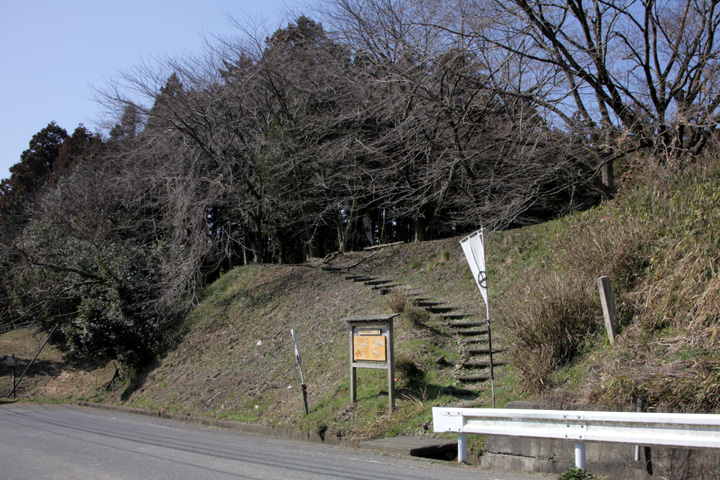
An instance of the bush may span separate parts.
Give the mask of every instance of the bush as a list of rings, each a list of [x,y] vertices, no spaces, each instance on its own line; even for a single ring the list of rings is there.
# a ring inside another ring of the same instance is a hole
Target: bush
[[[599,323],[595,311],[600,309],[594,303],[592,285],[588,286],[575,277],[544,276],[534,285],[527,287],[524,308],[516,311],[515,316],[506,320],[513,343],[511,347],[513,362],[520,372],[525,388],[533,392],[538,392],[551,385],[551,375],[557,367],[571,360],[580,350],[587,337],[596,331]]]
[[[405,291],[398,289],[393,289],[388,295],[386,302],[387,308],[393,313],[401,313],[401,319],[407,322],[410,326],[415,327],[420,326],[422,323],[430,318],[430,314],[424,309],[416,307],[413,300]]]
[[[411,357],[407,355],[398,355],[395,359],[394,365],[395,365],[396,388],[401,389],[411,388],[416,384],[422,380],[424,375],[422,371]]]
[[[403,313],[407,309],[412,308],[413,304],[412,299],[408,296],[406,292],[400,289],[395,288],[391,290],[386,299],[386,305],[391,313]]]
[[[156,307],[161,285],[159,276],[161,253],[158,247],[144,247],[129,242],[95,243],[69,236],[63,238],[54,226],[44,223],[26,231],[20,247],[29,252],[6,276],[13,289],[10,304],[5,307],[18,317],[32,319],[47,330],[60,323],[63,341],[77,354],[102,361],[116,358],[128,367],[138,368],[148,363],[160,350],[168,329],[163,316]]]
[[[77,316],[64,329],[71,347],[84,355],[104,360],[117,359],[130,368],[138,368],[148,364],[159,351],[165,334],[160,314],[152,306],[157,297],[159,261],[150,249],[121,247],[116,245],[109,248],[100,258],[96,259],[93,271],[98,277],[98,283],[80,289]]]

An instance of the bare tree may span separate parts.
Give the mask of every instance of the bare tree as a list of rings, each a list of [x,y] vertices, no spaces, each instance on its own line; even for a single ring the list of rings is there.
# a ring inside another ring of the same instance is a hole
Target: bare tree
[[[592,174],[568,146],[568,140],[543,117],[541,108],[526,95],[530,63],[521,57],[499,52],[492,44],[466,32],[488,27],[494,23],[472,15],[478,5],[467,2],[405,2],[340,0],[327,3],[324,13],[331,21],[335,34],[350,46],[357,62],[365,63],[358,74],[365,73],[365,88],[380,121],[373,137],[363,139],[365,154],[375,159],[374,177],[381,208],[396,229],[407,225],[416,241],[482,224],[490,228],[501,228],[520,223],[532,223],[592,203],[586,187]],[[547,91],[553,80],[552,72],[532,71],[535,89]]]
[[[566,127],[579,134],[591,134],[589,141],[605,153],[601,162],[610,189],[612,180],[610,168],[614,159],[640,149],[648,150],[658,161],[677,166],[702,150],[711,138],[720,118],[720,89],[718,78],[720,43],[716,37],[720,14],[715,0],[652,0],[541,2],[523,0],[482,2],[483,12],[474,12],[475,16],[489,14],[501,21],[495,29],[473,30],[469,33],[509,53],[526,59],[539,68],[546,67],[555,73],[550,90],[525,89],[525,95],[563,122]]]

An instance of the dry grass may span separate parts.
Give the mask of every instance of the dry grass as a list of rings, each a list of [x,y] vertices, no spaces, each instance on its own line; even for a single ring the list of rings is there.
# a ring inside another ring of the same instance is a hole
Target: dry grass
[[[720,167],[713,161],[671,179],[660,176],[649,177],[612,203],[537,228],[543,232],[535,237],[550,239],[550,247],[542,260],[540,268],[528,269],[524,281],[512,287],[503,301],[503,316],[513,339],[513,361],[527,389],[569,403],[581,403],[598,407],[629,408],[639,396],[649,397],[653,408],[665,411],[720,411],[720,376],[718,367],[720,356]],[[609,348],[603,340],[602,320],[595,283],[598,276],[609,276],[612,282],[622,331],[614,347]]]
[[[576,277],[561,277],[554,275],[542,277],[532,284],[528,284],[520,295],[526,299],[523,307],[505,322],[513,339],[511,351],[514,364],[522,376],[524,387],[536,394],[552,385],[552,376],[557,368],[573,359],[581,349],[586,339],[598,329],[599,323],[593,298],[586,285]]]
[[[430,318],[430,314],[425,310],[416,306],[413,299],[409,296],[405,290],[396,288],[391,290],[386,299],[386,306],[391,313],[401,313],[400,319],[408,324],[412,327],[420,327]]]
[[[402,313],[412,308],[414,304],[412,300],[403,289],[394,288],[386,295],[386,306],[391,313]]]
[[[594,269],[592,257],[597,256],[602,259],[614,283],[620,319],[623,330],[615,346],[590,355],[578,365],[578,369],[595,371],[582,383],[573,383],[584,402],[612,408],[627,408],[641,396],[649,398],[651,408],[659,411],[720,412],[720,255],[720,167],[713,161],[671,179],[656,178],[604,209],[604,215],[587,215],[584,228],[576,229],[572,239],[576,247],[564,249],[576,271],[583,271],[582,265],[586,265],[586,276]],[[593,255],[582,254],[591,250]]]

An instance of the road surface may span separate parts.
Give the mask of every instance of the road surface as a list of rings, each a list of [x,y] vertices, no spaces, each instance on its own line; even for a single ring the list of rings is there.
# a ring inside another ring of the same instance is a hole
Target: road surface
[[[558,478],[554,476],[488,471],[476,467],[409,457],[376,454],[365,451],[314,443],[243,434],[211,428],[195,426],[160,418],[76,406],[23,403],[0,403],[0,477],[4,480],[78,479],[109,480],[141,479],[206,480],[246,479],[251,480],[316,480],[320,479],[379,480],[469,479],[478,480],[543,480]]]

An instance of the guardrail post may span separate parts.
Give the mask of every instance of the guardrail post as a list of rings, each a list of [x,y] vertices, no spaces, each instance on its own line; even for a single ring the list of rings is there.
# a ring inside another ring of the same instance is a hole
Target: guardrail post
[[[641,396],[642,397],[638,397],[637,402],[637,412],[641,413],[642,412],[644,411],[644,403],[646,398]],[[636,445],[635,448],[635,461],[638,462],[640,461],[640,445]]]
[[[575,443],[575,464],[576,468],[582,469],[586,469],[586,454],[585,443],[579,441]]]
[[[463,433],[458,433],[458,462],[467,462],[467,434]]]

